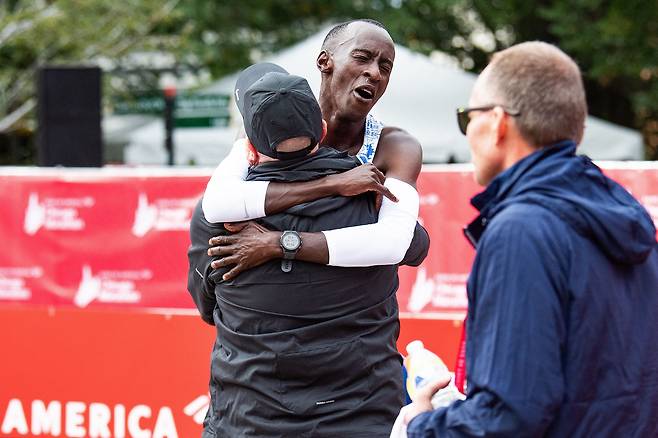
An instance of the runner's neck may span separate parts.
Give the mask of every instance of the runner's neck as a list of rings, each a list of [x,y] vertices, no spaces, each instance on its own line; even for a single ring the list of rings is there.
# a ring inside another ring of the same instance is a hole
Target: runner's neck
[[[327,120],[328,129],[327,134],[322,144],[330,146],[338,150],[346,151],[351,155],[355,155],[360,149],[363,143],[365,128],[365,118],[357,121],[348,121],[339,119],[335,117]]]

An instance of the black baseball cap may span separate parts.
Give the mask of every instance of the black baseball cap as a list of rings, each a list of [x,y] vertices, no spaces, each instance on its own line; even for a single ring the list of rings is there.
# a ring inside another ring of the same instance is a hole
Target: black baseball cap
[[[304,78],[290,74],[280,66],[270,63],[258,63],[247,68],[239,75],[235,88],[236,103],[242,115],[247,136],[258,152],[270,157],[282,160],[295,159],[306,155],[320,142],[322,135],[322,117],[319,105],[308,83]],[[296,137],[308,137],[312,140],[306,148],[292,152],[278,152],[276,148],[281,141]]]

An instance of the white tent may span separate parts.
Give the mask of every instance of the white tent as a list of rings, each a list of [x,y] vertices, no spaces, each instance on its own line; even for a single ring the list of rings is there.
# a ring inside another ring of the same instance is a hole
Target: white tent
[[[466,106],[476,75],[461,70],[447,55],[438,61],[396,44],[396,56],[394,69],[387,91],[374,108],[372,113],[386,124],[401,127],[420,140],[424,153],[424,162],[435,163],[452,161],[467,162],[470,157],[466,139],[458,130],[455,118],[455,108]],[[589,116],[586,131],[580,150],[596,160],[643,160],[643,147],[641,135],[636,131],[615,125]],[[175,134],[176,162],[182,164],[193,162],[197,164],[212,165],[218,163],[228,150],[237,130],[237,123],[227,128],[205,129],[179,129]],[[295,45],[265,60],[281,65],[292,73],[306,78],[317,96],[319,91],[320,75],[314,63],[326,31],[324,30]],[[137,164],[145,163],[160,164],[166,162],[166,155],[163,148],[164,132],[161,121],[157,121],[134,132],[125,154],[127,162]],[[219,80],[204,91],[232,94],[237,74]],[[231,105],[234,112],[233,120],[240,120],[235,105]]]

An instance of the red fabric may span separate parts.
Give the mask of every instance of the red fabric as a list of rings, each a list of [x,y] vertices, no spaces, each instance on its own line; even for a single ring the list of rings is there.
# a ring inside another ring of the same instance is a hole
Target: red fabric
[[[143,310],[166,309],[194,311],[194,304],[186,291],[188,232],[192,210],[204,191],[212,169],[143,169],[121,168],[86,169],[0,168],[0,203],[7,207],[0,216],[0,239],[8,250],[0,253],[0,305],[46,306]],[[417,181],[420,198],[419,221],[426,227],[432,241],[427,258],[419,268],[401,267],[399,271],[400,283],[397,295],[401,317],[456,321],[463,319],[467,307],[466,283],[474,255],[473,249],[463,238],[461,230],[477,213],[467,200],[480,190],[467,167],[456,166],[425,166]],[[640,163],[637,168],[604,166],[605,173],[622,183],[644,204],[658,223],[658,163]]]
[[[466,360],[465,356],[466,340],[466,320],[464,320],[461,333],[459,348],[456,361],[455,368],[455,384],[457,388],[460,392],[465,393],[466,373]]]

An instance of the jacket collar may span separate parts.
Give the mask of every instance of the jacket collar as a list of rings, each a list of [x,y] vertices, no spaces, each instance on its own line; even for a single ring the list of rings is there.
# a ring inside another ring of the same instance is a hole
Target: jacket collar
[[[571,139],[550,145],[541,148],[516,163],[495,177],[484,191],[476,195],[471,199],[471,203],[481,214],[463,229],[464,235],[475,248],[490,219],[495,215],[497,206],[512,193],[519,180],[534,169],[538,163],[553,156],[575,155],[576,145]]]

